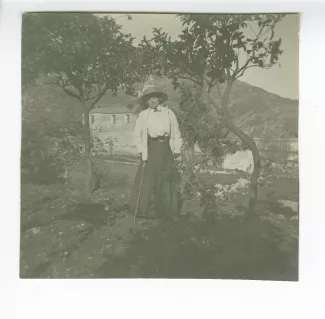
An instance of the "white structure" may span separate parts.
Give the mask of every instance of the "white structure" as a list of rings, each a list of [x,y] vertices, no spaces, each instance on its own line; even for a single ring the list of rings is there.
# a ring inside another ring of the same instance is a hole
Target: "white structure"
[[[110,155],[119,155],[136,154],[137,152],[134,142],[133,133],[136,119],[136,115],[133,114],[132,111],[125,106],[112,106],[114,107],[96,108],[90,111],[90,128],[96,131],[97,136],[104,142],[105,140],[110,139],[114,142],[109,151]]]
[[[235,169],[249,173],[253,173],[254,166],[253,157],[251,151],[247,150],[243,151],[239,151],[234,154],[229,154],[225,156],[222,164],[222,168],[228,170],[235,170]]]

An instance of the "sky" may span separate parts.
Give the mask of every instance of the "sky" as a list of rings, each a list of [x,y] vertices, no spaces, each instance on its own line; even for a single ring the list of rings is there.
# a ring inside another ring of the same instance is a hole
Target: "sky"
[[[240,80],[248,83],[252,85],[260,87],[270,92],[287,98],[298,99],[299,95],[298,89],[299,87],[298,80],[299,58],[299,15],[295,14],[291,14],[286,16],[276,27],[275,32],[275,37],[282,37],[282,43],[281,47],[283,51],[279,61],[282,67],[276,66],[267,70],[256,68],[252,68],[247,70]],[[121,14],[111,14],[109,15],[117,19],[118,24],[122,25],[123,32],[132,34],[135,39],[135,43],[139,42],[145,34],[149,38],[151,37],[153,28],[163,28],[174,40],[181,31],[182,27],[180,20],[173,14],[131,14],[132,20]]]

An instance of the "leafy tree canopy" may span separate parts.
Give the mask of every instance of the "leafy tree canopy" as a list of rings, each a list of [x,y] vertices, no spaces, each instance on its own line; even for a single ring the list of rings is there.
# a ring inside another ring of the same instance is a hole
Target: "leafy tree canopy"
[[[282,53],[280,49],[281,39],[274,39],[274,29],[277,23],[283,18],[284,14],[224,15],[182,14],[178,15],[182,22],[183,30],[174,42],[169,35],[161,29],[153,29],[153,39],[144,38],[138,47],[143,50],[142,58],[144,72],[151,66],[151,72],[163,73],[174,79],[174,83],[177,88],[178,78],[189,79],[198,84],[206,87],[209,91],[218,84],[226,82],[229,76],[234,80],[242,76],[247,69],[252,67],[269,68],[278,63],[279,57]]]
[[[66,93],[75,98],[87,102],[88,108],[92,108],[108,90],[117,91],[120,85],[124,84],[128,93],[132,94],[134,78],[127,66],[134,51],[132,44],[133,39],[130,34],[123,34],[120,27],[115,20],[107,16],[99,17],[86,13],[75,14],[71,13],[58,14],[54,13],[37,13],[33,14],[24,14],[23,19],[22,46],[22,82],[24,86],[32,82],[41,74],[49,76],[54,84],[62,88]]]

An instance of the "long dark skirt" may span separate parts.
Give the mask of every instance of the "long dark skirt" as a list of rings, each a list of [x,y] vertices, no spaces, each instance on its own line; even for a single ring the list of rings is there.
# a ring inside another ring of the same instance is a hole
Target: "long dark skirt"
[[[138,198],[139,198],[137,217],[152,218],[169,218],[178,214],[181,208],[181,200],[178,186],[179,182],[179,175],[174,166],[174,158],[168,140],[163,142],[153,139],[148,136],[148,160],[145,162],[141,161],[137,171],[129,203],[129,205],[133,213],[136,211]],[[141,182],[142,177],[142,187],[140,186]]]

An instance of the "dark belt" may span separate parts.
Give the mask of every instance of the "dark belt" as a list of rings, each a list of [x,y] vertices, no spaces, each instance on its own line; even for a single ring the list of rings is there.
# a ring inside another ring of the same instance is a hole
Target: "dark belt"
[[[170,140],[170,137],[169,136],[165,137],[167,136],[160,136],[159,137],[155,137],[155,138],[151,137],[149,138],[153,141],[164,142],[166,142]]]

